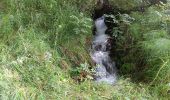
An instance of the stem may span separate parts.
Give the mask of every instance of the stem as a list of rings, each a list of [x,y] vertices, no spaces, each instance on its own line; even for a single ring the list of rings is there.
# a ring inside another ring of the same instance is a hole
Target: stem
[[[151,86],[155,81],[158,77],[161,70],[166,66],[169,61],[169,59],[165,62],[163,62],[165,63],[161,66],[156,75],[152,82],[151,82],[149,86]]]

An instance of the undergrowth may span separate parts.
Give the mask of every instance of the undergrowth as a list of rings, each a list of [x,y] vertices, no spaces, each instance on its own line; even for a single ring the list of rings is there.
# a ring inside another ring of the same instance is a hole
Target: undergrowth
[[[169,6],[168,4],[163,6],[158,5],[151,7],[143,13],[139,12],[133,12],[130,16],[134,18],[135,20],[127,25],[122,25],[122,34],[118,36],[117,51],[119,54],[118,63],[120,66],[119,70],[120,76],[116,86],[111,86],[103,84],[98,84],[92,81],[93,66],[89,54],[89,50],[92,36],[91,31],[92,22],[89,13],[94,1],[90,0],[85,1],[83,0],[30,0],[1,0],[0,3],[0,99],[3,100],[56,100],[85,99],[89,100],[118,99],[122,100],[127,99],[135,99],[140,100],[147,99],[151,100],[158,99],[169,99],[170,83],[170,50],[169,23],[169,15],[165,13]],[[140,1],[133,4],[133,0],[127,5],[132,6],[140,3]],[[122,2],[121,0],[118,4]]]

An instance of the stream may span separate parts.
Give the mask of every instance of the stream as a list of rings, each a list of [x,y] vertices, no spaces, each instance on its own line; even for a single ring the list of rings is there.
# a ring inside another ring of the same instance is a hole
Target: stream
[[[111,45],[109,41],[110,41],[111,37],[109,35],[105,34],[106,29],[107,31],[107,26],[105,24],[105,17],[103,16],[99,18],[94,21],[95,25],[95,34],[93,38],[92,46],[90,54],[92,59],[95,63],[96,64],[95,71],[95,76],[94,78],[97,83],[99,83],[103,82],[109,84],[114,84],[116,82],[117,78],[117,70],[115,64],[115,62],[111,60],[111,57],[109,56],[111,48],[112,45]]]

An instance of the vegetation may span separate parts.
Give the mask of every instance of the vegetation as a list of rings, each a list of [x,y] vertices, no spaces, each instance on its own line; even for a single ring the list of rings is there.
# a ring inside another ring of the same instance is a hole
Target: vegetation
[[[104,84],[97,84],[91,80],[94,66],[90,59],[89,52],[90,42],[92,37],[91,30],[92,22],[90,16],[90,12],[94,5],[94,0],[1,0],[0,3],[0,99],[4,100],[66,100],[75,99],[86,100],[121,99],[119,100],[129,99],[140,100],[147,99],[151,100],[163,99],[167,100],[170,96],[170,29],[170,16],[169,11],[170,3],[164,4],[161,3],[145,9],[145,12],[132,12],[129,16],[136,20],[132,21],[124,21],[121,25],[121,31],[117,38],[116,52],[119,54],[115,58],[119,66],[119,72],[120,76],[116,86],[111,86]],[[119,6],[123,9],[130,9],[138,5],[142,4],[141,0],[129,0],[125,2],[124,0],[112,0],[113,5]]]

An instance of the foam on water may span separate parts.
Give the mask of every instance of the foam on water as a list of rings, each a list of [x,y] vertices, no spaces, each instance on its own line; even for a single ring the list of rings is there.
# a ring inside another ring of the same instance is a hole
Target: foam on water
[[[95,20],[96,34],[101,34],[105,33],[106,29],[107,31],[107,26],[105,24],[104,20],[104,16],[101,17]]]
[[[105,35],[105,30],[106,32],[107,28],[104,21],[104,16],[101,16],[103,17],[97,19],[96,21],[95,19],[96,35],[95,35],[93,40],[92,47],[91,56],[93,60],[96,64],[96,73],[95,78],[96,82],[105,82],[109,84],[114,84],[116,81],[117,76],[116,73],[117,72],[116,69],[115,62],[112,61],[109,55],[111,51],[107,50],[108,39],[111,37],[106,34]]]

